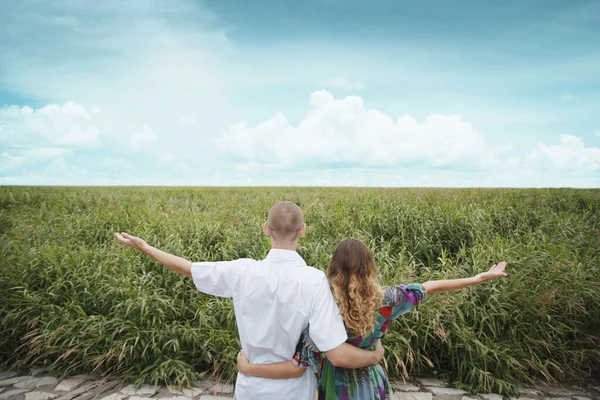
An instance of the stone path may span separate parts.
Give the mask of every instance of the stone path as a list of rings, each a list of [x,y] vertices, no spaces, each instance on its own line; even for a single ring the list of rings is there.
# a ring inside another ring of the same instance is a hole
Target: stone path
[[[40,369],[32,369],[28,375],[17,374],[13,371],[0,372],[0,400],[157,400],[161,399],[180,400],[225,400],[233,398],[234,386],[207,380],[197,381],[194,388],[177,390],[173,387],[155,387],[147,385],[137,388],[132,384],[119,380],[103,380],[81,375],[60,380],[49,375]],[[409,382],[393,384],[395,400],[504,400],[502,396],[495,394],[470,395],[464,390],[449,388],[445,382],[429,377],[423,377]],[[525,388],[520,391],[520,397],[511,400],[600,400],[600,385],[584,390],[574,388],[547,386],[539,386],[535,388]]]

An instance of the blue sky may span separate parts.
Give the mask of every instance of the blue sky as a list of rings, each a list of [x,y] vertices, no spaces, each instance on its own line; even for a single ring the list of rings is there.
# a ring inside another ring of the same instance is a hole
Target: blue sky
[[[357,186],[534,186],[600,187],[600,1],[532,1],[482,2],[478,1],[332,0],[293,2],[146,0],[92,2],[23,0],[0,3],[0,184],[91,185],[314,185]]]

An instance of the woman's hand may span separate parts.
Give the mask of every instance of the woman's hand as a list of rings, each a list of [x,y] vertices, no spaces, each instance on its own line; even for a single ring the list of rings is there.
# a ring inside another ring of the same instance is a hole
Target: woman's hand
[[[506,266],[506,262],[503,261],[491,267],[489,271],[481,273],[475,276],[479,283],[482,283],[491,280],[502,277],[506,277],[509,275],[505,271]]]
[[[377,342],[376,346],[374,350],[380,357],[380,361],[377,363],[379,363],[383,360],[384,356],[384,350],[383,346],[381,342],[381,337]]]
[[[248,359],[243,352],[243,350],[240,350],[237,357],[237,368],[239,372],[245,375],[247,375],[250,364]]]
[[[143,252],[148,248],[148,244],[141,238],[130,235],[124,232],[121,233],[115,232],[115,236],[119,242],[131,248],[139,250]]]
[[[428,295],[443,292],[455,290],[470,286],[482,284],[487,281],[502,277],[506,277],[509,275],[505,272],[506,262],[503,261],[491,267],[489,271],[481,273],[472,277],[468,278],[445,280],[430,281],[426,282],[422,285]]]

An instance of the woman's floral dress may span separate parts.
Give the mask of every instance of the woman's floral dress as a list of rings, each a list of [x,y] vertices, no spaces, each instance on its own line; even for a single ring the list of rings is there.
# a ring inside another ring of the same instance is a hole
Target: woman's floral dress
[[[332,365],[324,354],[320,353],[310,338],[309,333],[308,327],[299,342],[294,362],[298,367],[312,367],[318,381],[318,400],[386,400],[391,392],[391,387],[385,371],[380,365],[372,365],[364,368],[354,369],[339,368]],[[422,284],[414,284],[391,286],[385,288],[382,306],[376,312],[376,321],[373,333],[364,337],[354,335],[348,331],[348,343],[360,348],[371,350],[375,348],[378,340],[382,337],[392,321],[409,311],[427,296]]]

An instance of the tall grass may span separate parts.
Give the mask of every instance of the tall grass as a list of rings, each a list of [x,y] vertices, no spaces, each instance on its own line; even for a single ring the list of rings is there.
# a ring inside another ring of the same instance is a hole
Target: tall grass
[[[204,295],[196,291],[190,281],[169,271],[142,255],[120,245],[112,238],[113,231],[126,231],[140,236],[157,247],[193,260],[228,260],[242,257],[263,258],[270,247],[260,228],[269,207],[279,199],[293,200],[303,208],[309,229],[299,251],[308,263],[324,270],[334,247],[345,236],[361,237],[374,251],[383,284],[465,277],[481,272],[500,259],[508,262],[509,279],[432,297],[413,312],[393,324],[384,339],[388,372],[395,377],[441,369],[454,384],[475,391],[514,393],[517,382],[535,379],[564,382],[600,373],[600,190],[558,190],[312,189],[74,188],[22,188],[0,187],[0,364],[19,367],[44,365],[60,373],[95,372],[104,375],[114,374],[149,383],[191,384],[204,372],[225,379],[234,377],[235,357],[239,347],[232,301]]]

